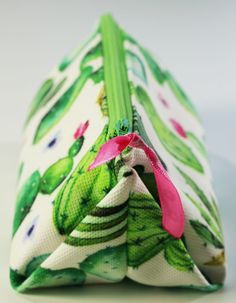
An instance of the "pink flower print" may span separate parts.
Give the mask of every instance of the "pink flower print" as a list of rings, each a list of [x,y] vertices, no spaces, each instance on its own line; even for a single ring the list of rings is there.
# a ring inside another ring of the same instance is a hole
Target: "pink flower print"
[[[89,125],[89,121],[88,120],[84,123],[81,123],[77,129],[74,134],[74,138],[75,140],[83,136],[85,132]]]
[[[183,138],[187,138],[187,137],[186,133],[184,129],[180,123],[173,119],[170,119],[170,121],[173,127],[178,134]]]

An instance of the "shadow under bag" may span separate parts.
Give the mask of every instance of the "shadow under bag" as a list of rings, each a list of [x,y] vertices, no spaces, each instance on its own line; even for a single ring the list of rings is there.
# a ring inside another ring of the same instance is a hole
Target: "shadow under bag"
[[[108,14],[101,18],[97,28],[82,47],[76,49],[59,64],[42,84],[33,101],[26,118],[18,179],[18,191],[14,217],[10,264],[10,277],[12,286],[19,292],[34,288],[68,285],[78,285],[96,283],[116,283],[127,277],[139,283],[155,286],[178,286],[210,291],[219,289],[224,282],[225,272],[224,244],[220,219],[204,142],[204,134],[200,119],[193,105],[167,69],[153,58],[150,52],[119,27]]]

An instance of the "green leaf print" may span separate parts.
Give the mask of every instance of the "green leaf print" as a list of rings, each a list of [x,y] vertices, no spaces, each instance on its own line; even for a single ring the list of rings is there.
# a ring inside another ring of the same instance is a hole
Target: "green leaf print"
[[[44,194],[51,194],[65,179],[68,175],[72,169],[73,165],[73,158],[71,157],[66,157],[61,159],[60,159],[51,165],[44,173],[41,179],[40,186],[40,192]]]
[[[46,105],[54,96],[58,93],[65,83],[67,79],[66,77],[62,79],[58,82],[58,83],[54,85],[54,87],[47,95],[44,99],[41,105],[41,107]]]
[[[26,120],[25,126],[26,125],[27,125],[36,113],[52,99],[63,86],[66,80],[66,78],[63,78],[58,84],[52,85],[55,87],[51,89],[50,90],[43,98],[39,99],[41,100],[37,104],[33,105],[29,114]]]
[[[92,47],[85,55],[81,61],[80,66],[81,71],[85,68],[88,63],[91,63],[91,61],[95,60],[100,57],[102,57],[102,42],[99,42],[96,46]]]
[[[176,97],[179,102],[181,103],[184,108],[196,117],[198,118],[198,115],[195,108],[192,103],[186,95],[182,89],[170,73],[170,72],[167,71],[165,72],[166,80],[171,89],[173,93]]]
[[[164,72],[161,68],[153,58],[149,51],[146,49],[142,47],[139,47],[139,48],[143,55],[146,60],[147,63],[153,75],[153,76],[156,80],[158,82],[161,84],[163,84],[166,79],[165,70]]]
[[[136,86],[135,93],[138,101],[143,107],[150,120],[155,131],[161,142],[167,151],[175,158],[181,162],[201,173],[203,173],[203,168],[201,164],[193,153],[191,149],[179,138],[169,129],[161,119],[147,93],[141,86]]]
[[[180,271],[192,271],[194,267],[194,263],[192,259],[186,249],[182,241],[180,240],[173,240],[172,242],[168,243],[165,247],[164,252],[164,256],[166,260],[169,264],[175,268]]]
[[[209,226],[212,231],[216,236],[218,238],[222,241],[223,241],[222,235],[221,233],[221,229],[216,223],[209,212],[203,207],[202,208],[201,203],[198,202],[193,199],[189,194],[185,193],[186,197],[194,204],[199,211],[202,217]]]
[[[26,122],[25,124],[29,124],[28,123],[39,109],[39,107],[40,109],[45,98],[49,93],[52,89],[54,85],[54,81],[52,79],[48,79],[46,80],[45,80],[39,89],[34,98],[27,117]]]
[[[18,196],[17,194],[16,205],[15,214],[13,222],[13,236],[26,216],[29,212],[34,201],[37,195],[39,190],[40,180],[40,174],[37,170],[30,175],[30,176],[23,185],[19,191]]]
[[[76,268],[68,268],[56,270],[53,270],[46,268],[39,267],[38,269],[33,272],[31,276],[27,279],[19,289],[20,291],[22,290],[35,288],[60,286],[63,285],[80,285],[84,284],[86,277],[85,273],[81,270]]]
[[[165,83],[167,83],[178,101],[183,107],[195,117],[199,119],[198,115],[194,106],[185,93],[179,85],[175,80],[169,71],[166,70],[161,68],[151,54],[147,49],[140,46],[138,42],[130,36],[127,33],[123,32],[124,38],[125,39],[131,43],[135,44],[139,49],[144,57],[151,72],[156,81],[162,85]]]
[[[190,220],[190,223],[192,227],[199,236],[204,242],[204,243],[208,243],[219,249],[223,249],[224,247],[223,243],[210,231],[208,227],[197,220]]]
[[[187,131],[186,133],[187,137],[192,143],[195,147],[203,156],[207,158],[207,154],[204,144],[198,139],[194,133],[190,132]]]
[[[48,258],[50,254],[41,254],[43,255],[38,255],[40,256],[35,257],[27,264],[25,272],[25,274],[28,278],[37,268],[39,268],[42,263]]]
[[[172,237],[162,228],[161,223],[161,210],[156,201],[152,197],[151,195],[138,193],[132,193],[129,200],[128,225],[127,238],[128,260],[128,265],[133,267],[137,267],[153,257],[163,250],[167,242],[172,240]]]
[[[215,221],[218,227],[222,226],[221,225],[220,221],[219,214],[216,204],[209,201],[209,200],[201,188],[183,171],[178,167],[176,166],[177,169],[182,176],[185,180],[185,181],[191,188],[195,194],[196,194],[207,209],[212,217]]]
[[[51,108],[47,114],[43,117],[38,126],[34,137],[33,143],[36,144],[50,131],[53,126],[59,122],[62,118],[69,110],[77,98],[85,84],[91,75],[92,73],[92,67],[86,67],[81,73],[80,75],[73,83],[68,89],[58,100]]]
[[[121,280],[126,276],[127,267],[126,244],[122,244],[117,246],[108,247],[88,256],[81,264],[80,262],[80,268],[86,272],[90,274],[112,282],[117,282]]]
[[[98,30],[96,28],[96,30],[82,46],[82,47],[77,48],[70,53],[69,55],[65,56],[59,65],[58,69],[59,69],[60,72],[62,72],[68,68],[78,57],[81,53],[88,45],[97,35],[98,34]]]
[[[136,54],[129,50],[126,50],[126,58],[128,62],[128,69],[132,71],[138,78],[146,84],[147,84],[147,78],[145,69],[142,61]]]

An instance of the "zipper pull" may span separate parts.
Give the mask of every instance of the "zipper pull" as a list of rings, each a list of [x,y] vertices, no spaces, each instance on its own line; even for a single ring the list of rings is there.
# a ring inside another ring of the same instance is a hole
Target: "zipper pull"
[[[88,171],[107,162],[115,158],[128,146],[141,149],[144,151],[151,164],[155,178],[157,189],[159,196],[160,204],[162,211],[162,225],[165,230],[171,235],[175,238],[179,239],[182,235],[184,231],[184,212],[181,200],[177,190],[172,182],[169,177],[167,173],[156,154],[142,139],[138,134],[134,133],[130,133],[125,135],[115,137],[103,144],[98,153],[93,163],[89,166]]]

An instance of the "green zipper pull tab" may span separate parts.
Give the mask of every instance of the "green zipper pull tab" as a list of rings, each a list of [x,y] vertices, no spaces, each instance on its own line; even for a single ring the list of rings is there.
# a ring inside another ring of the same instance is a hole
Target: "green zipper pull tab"
[[[109,117],[109,128],[108,133],[111,137],[117,134],[122,130],[122,134],[131,132],[133,127],[133,119],[132,106],[129,85],[126,65],[122,31],[110,15],[105,15],[101,17],[101,29],[104,58],[104,69],[105,87],[107,98],[107,102]]]

